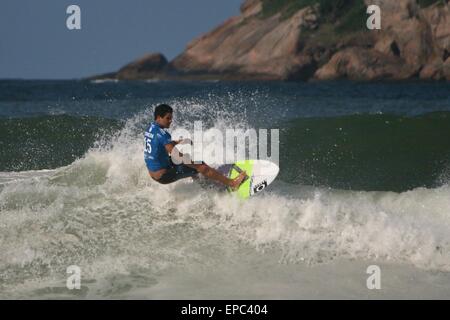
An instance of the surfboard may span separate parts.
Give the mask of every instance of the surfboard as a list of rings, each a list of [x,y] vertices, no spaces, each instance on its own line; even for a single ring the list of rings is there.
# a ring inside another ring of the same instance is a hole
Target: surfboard
[[[239,161],[232,164],[226,164],[219,167],[217,169],[229,178],[234,179],[243,171],[247,172],[248,177],[240,186],[236,191],[233,191],[229,188],[227,188],[228,192],[235,194],[242,199],[246,199],[259,193],[266,189],[276,178],[279,172],[279,167],[274,163],[267,160],[245,160],[243,161]]]
[[[233,191],[229,188],[225,188],[229,192],[235,194],[242,199],[246,199],[259,193],[260,193],[270,185],[276,178],[279,172],[279,166],[271,161],[265,160],[249,160],[238,161],[234,163],[219,165],[210,165],[213,167],[224,175],[231,179],[233,179],[237,177],[241,171],[245,171],[249,177],[239,186],[237,190]],[[213,181],[205,179],[198,179],[197,182],[203,187],[207,188],[212,187],[217,190],[224,190],[223,185]],[[185,150],[183,148],[183,143],[175,147],[182,153],[189,154],[189,149]],[[191,141],[184,144],[192,144],[191,140],[185,139]]]

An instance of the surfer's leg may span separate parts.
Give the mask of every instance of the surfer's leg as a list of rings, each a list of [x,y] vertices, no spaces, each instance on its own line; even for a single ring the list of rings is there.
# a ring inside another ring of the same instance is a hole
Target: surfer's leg
[[[186,164],[186,166],[190,167],[195,169],[203,175],[208,178],[219,182],[226,186],[230,187],[233,189],[237,188],[242,182],[246,176],[246,172],[242,172],[237,178],[233,179],[229,179],[213,168],[204,163],[200,164]]]
[[[198,175],[198,171],[196,169],[182,165],[176,165],[169,169],[162,175],[160,179],[156,181],[162,184],[168,184],[179,180],[184,178],[193,177],[197,175]]]
[[[153,179],[156,181],[161,184],[168,184],[173,182],[177,180],[176,177],[176,169],[173,167],[169,169],[157,180],[158,179]]]

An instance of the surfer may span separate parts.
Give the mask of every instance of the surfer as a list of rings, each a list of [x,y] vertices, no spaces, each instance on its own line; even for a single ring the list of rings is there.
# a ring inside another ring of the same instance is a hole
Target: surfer
[[[173,141],[170,134],[165,129],[169,128],[172,122],[173,114],[173,110],[169,105],[161,104],[155,108],[154,115],[154,120],[149,126],[145,132],[144,136],[145,142],[144,158],[150,175],[154,180],[162,184],[166,184],[171,183],[183,178],[194,177],[199,173],[212,180],[219,182],[233,190],[237,189],[247,176],[244,170],[234,179],[229,179],[216,170],[212,168],[203,162],[200,164],[184,164],[176,165],[171,161],[170,156],[175,145],[185,142],[182,140]],[[179,152],[180,157],[184,156]]]

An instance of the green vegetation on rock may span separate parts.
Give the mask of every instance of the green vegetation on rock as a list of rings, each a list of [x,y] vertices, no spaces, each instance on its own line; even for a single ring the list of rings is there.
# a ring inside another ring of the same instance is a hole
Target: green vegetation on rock
[[[444,0],[417,0],[418,5],[422,8],[425,8],[434,4],[437,3],[441,4],[445,4],[446,1]]]
[[[344,33],[348,32],[365,30],[366,26],[366,21],[368,17],[366,11],[367,9],[364,3],[362,1],[359,3],[357,3],[341,18],[336,30],[339,33]]]
[[[285,19],[290,17],[297,12],[302,9],[309,6],[317,6],[320,16],[321,23],[329,23],[334,24],[338,33],[343,33],[363,30],[365,26],[365,22],[367,18],[366,7],[363,0],[262,0],[263,4],[261,17],[266,18],[281,12],[281,18]]]

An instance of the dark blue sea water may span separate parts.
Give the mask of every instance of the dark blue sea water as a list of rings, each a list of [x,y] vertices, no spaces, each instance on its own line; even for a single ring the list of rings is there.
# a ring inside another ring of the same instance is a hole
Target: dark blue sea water
[[[449,85],[445,82],[356,83],[348,81],[305,83],[261,82],[208,82],[130,81],[124,82],[102,81],[41,81],[1,80],[0,85],[0,116],[20,118],[27,116],[63,114],[93,116],[118,119],[126,119],[136,113],[163,101],[209,103],[212,108],[219,107],[225,110],[240,110],[243,114],[247,112],[252,113],[251,125],[265,121],[271,123],[275,120],[302,117],[333,117],[354,114],[369,114],[386,113],[413,116],[436,111],[449,111],[450,105]]]

